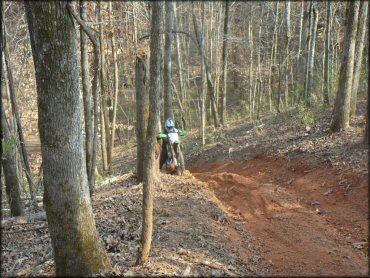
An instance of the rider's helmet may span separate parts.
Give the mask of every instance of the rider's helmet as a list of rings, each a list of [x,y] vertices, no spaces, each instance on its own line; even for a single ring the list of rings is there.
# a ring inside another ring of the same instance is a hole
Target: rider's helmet
[[[168,118],[165,122],[165,128],[166,132],[173,132],[174,128],[174,122],[172,118]]]

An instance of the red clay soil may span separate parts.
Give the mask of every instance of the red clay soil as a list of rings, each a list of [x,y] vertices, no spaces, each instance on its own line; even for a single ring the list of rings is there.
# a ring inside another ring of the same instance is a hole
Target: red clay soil
[[[271,260],[272,264],[269,275],[332,275],[339,276],[368,275],[368,260],[367,256],[368,244],[368,178],[357,174],[347,172],[341,173],[330,166],[320,165],[312,161],[306,161],[301,158],[294,158],[289,161],[284,159],[270,158],[264,155],[258,155],[247,161],[228,163],[223,163],[219,160],[211,164],[198,163],[192,166],[191,171],[196,178],[207,183],[215,193],[217,197],[231,213],[238,214],[246,220],[246,227],[261,247],[264,259]]]

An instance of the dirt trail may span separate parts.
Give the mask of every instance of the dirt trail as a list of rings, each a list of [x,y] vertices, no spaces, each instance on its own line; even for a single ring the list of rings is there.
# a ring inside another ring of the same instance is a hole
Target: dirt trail
[[[271,158],[264,155],[258,155],[247,161],[229,163],[219,159],[212,163],[206,164],[201,161],[194,164],[190,170],[196,178],[207,183],[217,197],[231,213],[241,215],[246,221],[246,229],[256,238],[257,242],[262,248],[262,255],[264,259],[271,260],[272,264],[268,274],[279,275],[368,275],[368,260],[366,255],[368,248],[368,179],[357,174],[347,172],[341,173],[329,166],[321,165],[312,161],[306,161],[301,158],[294,158],[290,160]]]

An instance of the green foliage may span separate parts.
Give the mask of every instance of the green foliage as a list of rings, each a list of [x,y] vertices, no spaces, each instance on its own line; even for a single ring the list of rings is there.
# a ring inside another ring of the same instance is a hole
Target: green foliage
[[[2,151],[4,157],[7,156],[8,153],[12,148],[13,147],[19,144],[20,142],[17,136],[13,135],[12,134],[8,140],[7,140],[4,138],[1,143]]]
[[[209,144],[213,144],[219,142],[224,142],[228,140],[228,137],[224,130],[218,129],[213,128],[215,127],[209,127],[206,133],[206,139]]]
[[[305,104],[301,103],[298,106],[298,113],[299,111],[298,117],[300,121],[303,125],[312,125],[315,123],[316,119],[316,115],[313,110],[309,109]]]

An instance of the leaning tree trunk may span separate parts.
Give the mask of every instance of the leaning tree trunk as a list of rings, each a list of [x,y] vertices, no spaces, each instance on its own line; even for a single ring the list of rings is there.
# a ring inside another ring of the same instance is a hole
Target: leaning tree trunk
[[[222,61],[223,67],[223,83],[221,95],[221,121],[222,125],[224,125],[226,120],[226,105],[227,83],[227,56],[228,40],[227,35],[228,37],[229,27],[229,14],[230,2],[229,0],[225,0],[225,9],[224,22],[223,43]]]
[[[83,28],[80,29],[81,47],[81,74],[83,97],[84,110],[85,130],[85,144],[86,162],[87,172],[90,188],[91,186],[91,180],[92,162],[93,140],[93,136],[92,109],[92,103],[91,99],[92,97],[89,83],[90,83],[89,65],[88,56],[88,39]],[[86,5],[86,0],[80,0],[80,15],[82,20],[87,20]]]
[[[138,181],[142,182],[143,180],[144,158],[146,138],[146,134],[148,119],[149,109],[148,80],[148,54],[143,50],[138,50],[136,55],[135,78],[136,102],[136,128],[137,150],[137,169],[136,169]]]
[[[354,67],[353,80],[351,96],[350,112],[350,116],[356,116],[357,99],[357,95],[359,83],[361,72],[362,60],[364,45],[365,38],[367,27],[368,0],[361,3],[361,8],[359,18],[356,45],[355,63]]]
[[[347,129],[349,125],[350,101],[353,77],[354,61],[354,54],[356,38],[357,29],[358,17],[360,2],[358,1],[348,2],[349,8],[346,16],[347,24],[347,28],[345,36],[343,53],[343,57],[340,74],[340,78],[338,90],[333,112],[333,118],[331,126],[331,131],[336,132]]]
[[[79,69],[77,35],[72,18],[67,9],[65,1],[39,2],[26,1],[25,5],[35,68],[38,100],[38,120],[40,135],[43,165],[44,202],[53,250],[57,276],[86,276],[111,270],[111,264],[97,230],[92,209],[86,172],[86,164],[83,148],[82,125],[82,107],[79,84]]]
[[[150,37],[150,75],[149,96],[150,100],[149,109],[149,123],[147,133],[143,177],[143,204],[141,244],[137,260],[137,264],[142,264],[148,261],[150,252],[153,230],[153,210],[154,188],[157,179],[156,175],[157,171],[157,165],[155,157],[157,126],[159,119],[160,73],[162,44],[161,43],[162,24],[163,16],[162,1],[152,2],[151,36]]]
[[[173,37],[172,29],[173,31],[174,11],[174,3],[168,0],[165,4],[166,13],[165,20],[166,23],[165,28],[165,36],[164,59],[164,101],[164,115],[165,119],[170,118],[168,117],[174,118],[173,109],[173,99],[171,77],[172,79],[172,61],[171,57],[172,53]]]
[[[99,27],[100,49],[101,60],[100,81],[101,89],[100,93],[100,97],[101,101],[100,103],[101,111],[100,109],[101,137],[102,158],[103,164],[103,171],[107,173],[109,172],[109,167],[110,162],[108,159],[108,154],[110,151],[110,140],[109,119],[107,105],[107,96],[108,92],[106,84],[106,73],[104,68],[105,64],[105,56],[104,47],[105,43],[103,26],[102,17],[102,6],[103,2],[98,2],[98,13]]]
[[[33,180],[27,153],[21,120],[16,99],[16,93],[13,76],[12,68],[10,63],[9,50],[6,41],[5,28],[4,24],[3,29],[4,35],[2,36],[2,40],[4,44],[4,55],[5,63],[8,75],[9,85],[9,92],[11,105],[13,113],[15,117],[17,128],[20,148],[25,168],[26,176],[29,185],[29,189],[32,202],[33,204],[35,201],[35,196]]]
[[[3,105],[1,102],[1,129],[4,135],[4,140],[6,148],[5,157],[1,160],[1,164],[4,170],[6,192],[10,209],[11,216],[20,216],[24,215],[23,203],[21,197],[20,187],[16,161],[15,159],[16,149],[14,144],[11,139],[11,136],[6,119],[5,110]],[[1,144],[2,149],[3,144]]]
[[[112,172],[112,160],[115,138],[116,123],[117,113],[118,95],[119,85],[118,64],[117,59],[117,55],[115,39],[115,24],[113,24],[111,20],[112,16],[112,1],[109,1],[109,13],[110,25],[112,29],[111,37],[112,51],[114,70],[114,80],[113,101],[112,120],[111,131],[110,142],[109,144],[110,146],[107,159],[109,160],[108,170],[111,174]]]

